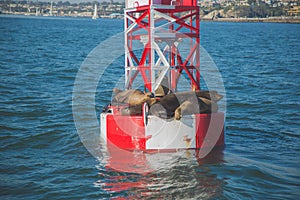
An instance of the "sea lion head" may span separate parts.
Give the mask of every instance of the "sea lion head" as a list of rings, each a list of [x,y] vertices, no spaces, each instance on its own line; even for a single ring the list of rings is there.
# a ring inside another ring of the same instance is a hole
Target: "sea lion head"
[[[113,92],[114,94],[118,94],[119,93],[123,91],[117,88],[113,88]]]
[[[151,106],[157,102],[156,98],[148,98],[146,101],[146,103],[150,106]]]
[[[175,111],[175,112],[174,116],[175,120],[180,120],[184,114],[185,115],[195,114],[199,112],[198,109],[199,111],[199,105],[196,104],[198,103],[194,103],[188,100],[186,101],[184,101]]]
[[[218,91],[210,91],[211,100],[214,102],[216,102],[220,101],[223,97],[224,96],[218,93],[216,92]]]

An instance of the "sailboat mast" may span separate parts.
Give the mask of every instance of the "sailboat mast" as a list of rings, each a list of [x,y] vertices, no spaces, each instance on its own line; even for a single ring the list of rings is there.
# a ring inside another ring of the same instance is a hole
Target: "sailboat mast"
[[[94,12],[92,18],[93,19],[97,19],[98,18],[97,9],[97,4],[95,4],[94,7]]]

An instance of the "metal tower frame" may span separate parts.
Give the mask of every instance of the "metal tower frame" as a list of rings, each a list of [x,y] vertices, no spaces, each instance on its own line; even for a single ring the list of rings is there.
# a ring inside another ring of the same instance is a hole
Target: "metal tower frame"
[[[134,1],[125,2],[127,3],[124,15],[125,27],[125,88],[130,89],[137,76],[141,75],[144,83],[145,91],[153,92],[155,95],[155,91],[161,83],[165,76],[167,77],[169,90],[177,91],[177,84],[182,73],[185,73],[189,79],[192,90],[200,90],[200,27],[199,8],[196,0],[148,0],[145,5],[138,5],[144,1]],[[188,42],[189,49],[181,49],[181,42]],[[135,51],[138,43],[142,44],[142,53]],[[127,5],[131,2],[134,5]]]

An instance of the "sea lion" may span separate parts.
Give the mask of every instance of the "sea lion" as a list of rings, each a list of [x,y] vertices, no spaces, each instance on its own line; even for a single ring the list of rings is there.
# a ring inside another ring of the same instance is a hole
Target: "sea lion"
[[[196,93],[192,91],[188,91],[190,92],[184,92],[172,93],[164,96],[156,103],[150,107],[150,113],[161,118],[165,119],[172,118],[174,115],[175,110],[179,107],[181,103],[187,100],[192,100],[190,101],[197,99]]]
[[[199,106],[198,105],[193,103],[189,101],[185,101],[175,110],[174,114],[174,118],[177,120],[180,120],[183,115],[188,114],[195,114],[193,113],[199,109]]]
[[[157,103],[150,107],[150,113],[158,117],[165,119],[172,118],[175,114],[176,109],[178,108],[176,116],[177,119],[180,119],[182,115],[181,113],[188,114],[204,113],[208,113],[216,110],[217,106],[216,107],[216,102],[220,100],[223,96],[218,94],[216,91],[189,91],[183,92],[173,93],[166,95],[160,99]],[[213,107],[213,109],[210,108]]]
[[[142,113],[142,107],[141,105],[138,105],[134,106],[130,106],[122,108],[121,109],[121,114],[126,116],[141,115]]]
[[[198,97],[198,102],[200,106],[200,113],[214,113],[218,111],[218,105],[216,101],[215,103],[215,101],[200,97]]]
[[[188,115],[202,113],[210,113],[217,112],[218,108],[218,105],[212,101],[208,99],[200,97],[198,97],[197,102],[192,102],[189,100],[185,101],[175,110],[174,115],[175,120],[179,120],[181,119],[183,115]]]
[[[156,103],[150,107],[149,113],[150,115],[154,115],[160,118],[164,119],[168,119],[173,117],[174,113],[173,114],[172,109],[167,109],[159,102]]]
[[[197,97],[201,97],[212,101],[215,102],[216,102],[220,101],[223,97],[223,95],[218,94],[216,91],[212,90],[210,91],[206,90],[202,90],[200,91],[195,91],[195,92],[197,96]]]
[[[155,98],[151,98],[151,93],[143,93],[142,91],[138,90],[134,90],[132,89],[123,91],[118,89],[114,88],[113,93],[114,91],[115,95],[112,101],[112,105],[125,105],[134,106],[141,105],[146,102],[150,105],[151,105],[155,102]]]
[[[162,97],[170,93],[172,93],[172,91],[167,87],[163,85],[159,85],[157,89],[155,91],[155,96],[158,97]]]
[[[143,93],[142,91],[138,90],[127,90],[123,91],[119,89],[115,88],[114,87],[113,91],[115,95],[112,101],[112,105],[115,105],[122,106],[121,110],[121,114],[126,116],[131,115],[141,115],[142,113],[142,106],[145,102],[146,103],[150,106],[156,102],[156,98],[152,98],[152,94],[150,93]]]
[[[113,92],[115,95],[123,91],[123,90],[117,88],[113,88]]]
[[[173,92],[169,89],[168,85],[168,81],[167,77],[164,77],[161,83],[155,91],[155,96],[158,97],[162,97],[168,94],[172,93]]]

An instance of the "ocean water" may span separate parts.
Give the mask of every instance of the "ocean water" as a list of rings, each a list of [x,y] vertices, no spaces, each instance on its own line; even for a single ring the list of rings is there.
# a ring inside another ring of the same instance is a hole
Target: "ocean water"
[[[57,18],[0,16],[0,173],[0,191],[1,199],[297,199],[300,195],[300,124],[300,100],[300,28],[299,24],[263,23],[221,23],[201,22],[201,44],[216,63],[224,83],[227,101],[226,124],[226,148],[203,159],[198,158],[194,151],[161,154],[145,155],[135,151],[126,158],[113,158],[105,154],[105,150],[99,143],[97,158],[92,156],[81,141],[85,139],[78,135],[73,116],[72,103],[74,84],[78,70],[89,54],[96,46],[123,30],[123,20],[105,19]],[[123,74],[122,64],[125,58],[121,55],[104,74],[97,89],[94,108],[98,117],[103,106],[109,102],[112,89]],[[158,165],[146,173],[140,173],[136,166],[137,162],[146,169]]]

